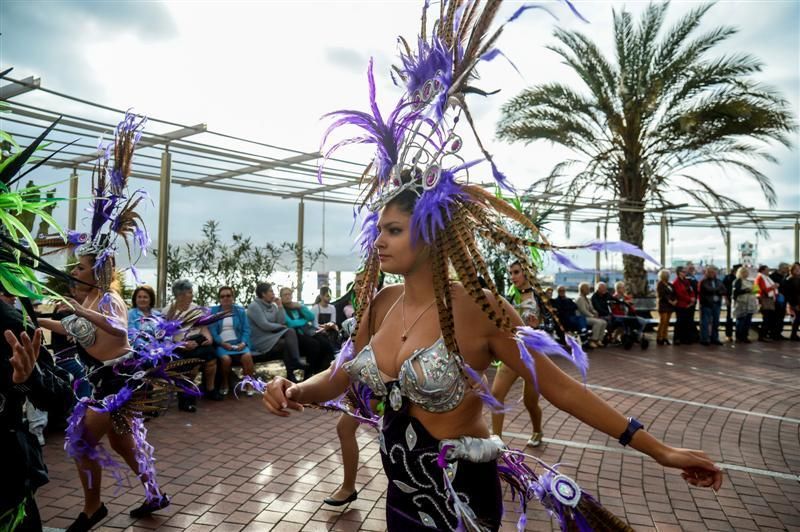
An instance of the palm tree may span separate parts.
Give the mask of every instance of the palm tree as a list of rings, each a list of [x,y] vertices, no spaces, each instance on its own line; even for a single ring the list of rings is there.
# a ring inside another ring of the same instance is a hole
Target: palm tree
[[[650,4],[636,26],[629,11],[613,12],[616,63],[606,58],[592,41],[581,33],[557,29],[554,34],[560,44],[548,47],[580,76],[589,92],[581,93],[559,82],[530,87],[504,105],[497,129],[499,139],[529,143],[541,138],[577,151],[577,157],[558,163],[547,177],[537,181],[530,189],[544,186],[547,191],[566,184],[563,200],[569,207],[585,192],[598,199],[615,199],[621,239],[642,247],[646,207],[668,207],[667,195],[684,194],[707,209],[722,227],[725,211],[744,208],[738,201],[722,193],[703,178],[702,168],[709,164],[736,168],[757,182],[771,207],[777,198],[770,179],[752,164],[756,160],[776,161],[766,149],[770,140],[791,146],[790,134],[797,129],[788,102],[773,89],[757,83],[749,76],[761,70],[763,63],[746,53],[709,57],[713,47],[737,33],[735,28],[723,26],[701,34],[697,29],[711,5],[704,5],[691,11],[666,32],[662,28],[668,3]],[[643,260],[626,254],[623,259],[624,273],[635,295],[645,295],[646,281]]]

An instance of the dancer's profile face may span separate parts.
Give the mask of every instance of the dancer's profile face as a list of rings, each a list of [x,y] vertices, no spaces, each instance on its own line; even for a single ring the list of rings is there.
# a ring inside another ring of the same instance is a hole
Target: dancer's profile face
[[[85,283],[95,284],[96,280],[94,276],[93,267],[93,257],[86,255],[79,257],[79,261],[73,268],[70,273],[75,278]]]
[[[411,215],[391,203],[384,208],[378,221],[378,237],[375,242],[375,246],[379,258],[381,270],[386,273],[404,275],[412,271],[418,260],[422,250],[427,248],[423,245],[411,246]]]
[[[527,279],[521,268],[517,263],[509,268],[509,273],[511,280],[515,287],[519,289],[526,288]]]

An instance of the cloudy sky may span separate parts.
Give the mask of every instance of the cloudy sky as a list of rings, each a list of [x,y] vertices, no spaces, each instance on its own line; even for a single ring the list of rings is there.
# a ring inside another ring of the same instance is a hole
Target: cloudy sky
[[[0,67],[14,66],[14,77],[40,76],[44,87],[118,108],[133,108],[140,113],[184,124],[208,123],[209,129],[303,151],[316,151],[324,125],[319,116],[337,108],[366,108],[366,70],[368,59],[374,57],[380,102],[386,107],[395,103],[401,92],[389,81],[388,71],[395,58],[397,35],[413,36],[418,30],[421,1],[164,2],[3,0],[0,4]],[[554,25],[585,32],[610,54],[612,38],[612,9],[640,13],[646,2],[575,1],[590,24],[581,23],[562,4],[549,4],[558,21],[539,11],[531,11],[506,29],[500,44],[522,73],[499,60],[481,68],[482,87],[502,91],[491,98],[470,101],[482,132],[501,167],[518,187],[546,174],[555,163],[568,154],[545,144],[505,145],[492,137],[501,104],[528,86],[549,81],[579,82],[544,46],[551,42]],[[800,102],[800,1],[719,1],[707,15],[703,29],[727,23],[741,31],[719,48],[719,52],[748,51],[764,61],[765,67],[758,79],[779,89],[797,112]],[[298,204],[284,200],[191,188],[177,187],[171,200],[171,241],[196,240],[203,220],[220,220],[224,233],[241,232],[261,241],[295,240]],[[777,146],[770,149],[779,164],[761,164],[779,192],[777,209],[800,210],[800,151]],[[724,264],[724,247],[717,230],[674,230],[671,255],[695,260],[710,258]],[[329,204],[325,212],[325,250],[330,256],[351,254],[350,209]],[[756,186],[735,173],[708,173],[710,181],[750,207],[768,207]],[[760,259],[772,262],[792,258],[791,231],[778,231],[760,243]],[[307,204],[306,245],[321,247],[323,220],[320,204]],[[21,95],[20,102],[51,107],[57,101],[61,112],[75,111],[79,106],[38,93]],[[674,1],[669,11],[668,26],[699,3]],[[594,227],[574,227],[569,240],[580,241],[594,237]],[[658,228],[651,228],[646,235],[646,249],[658,257]],[[733,243],[755,239],[753,231],[735,230]],[[563,227],[553,225],[552,241],[567,242]],[[155,234],[157,209],[151,207],[145,218]],[[499,18],[507,18],[520,3],[507,2]],[[135,182],[151,192],[157,203],[157,188],[153,182]],[[49,172],[40,173],[39,182],[67,177]],[[347,159],[364,160],[364,152],[342,153]],[[57,218],[66,222],[66,208],[59,208]],[[88,194],[88,177],[82,180],[82,194]],[[591,258],[578,256],[588,266]]]

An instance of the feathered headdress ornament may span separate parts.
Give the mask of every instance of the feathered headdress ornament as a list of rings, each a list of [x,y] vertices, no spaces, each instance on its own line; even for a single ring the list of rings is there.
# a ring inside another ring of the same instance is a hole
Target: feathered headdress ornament
[[[92,176],[92,198],[88,232],[69,232],[65,242],[46,236],[39,240],[43,245],[74,248],[78,256],[91,256],[95,258],[93,269],[100,288],[104,291],[108,290],[112,280],[120,238],[125,246],[133,275],[138,280],[138,274],[134,264],[140,256],[145,255],[151,241],[137,208],[147,196],[143,189],[138,189],[130,193],[127,183],[131,174],[134,151],[142,135],[146,121],[145,117],[128,112],[115,129],[114,142],[106,144],[100,141],[98,145],[98,158]]]

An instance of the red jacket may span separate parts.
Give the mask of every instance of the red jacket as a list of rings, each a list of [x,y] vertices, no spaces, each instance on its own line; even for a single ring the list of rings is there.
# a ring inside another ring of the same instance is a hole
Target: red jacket
[[[672,282],[675,291],[677,302],[675,306],[678,308],[687,308],[691,307],[695,304],[697,295],[693,285],[688,278],[682,279],[678,277]]]

